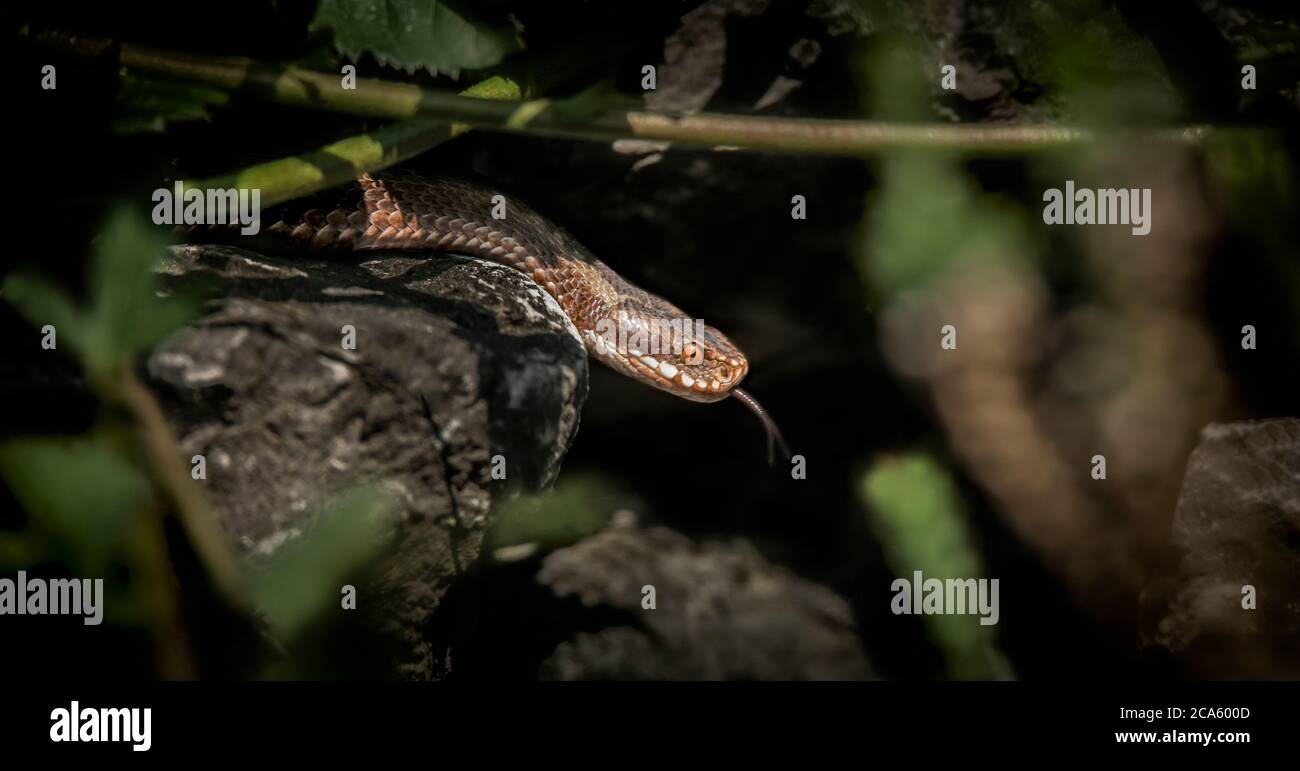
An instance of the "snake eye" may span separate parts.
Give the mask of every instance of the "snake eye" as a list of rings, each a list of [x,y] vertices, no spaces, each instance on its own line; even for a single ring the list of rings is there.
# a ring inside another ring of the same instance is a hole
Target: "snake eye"
[[[683,345],[682,353],[687,363],[694,365],[699,364],[702,360],[703,356],[703,352],[699,345],[693,342],[689,342]]]

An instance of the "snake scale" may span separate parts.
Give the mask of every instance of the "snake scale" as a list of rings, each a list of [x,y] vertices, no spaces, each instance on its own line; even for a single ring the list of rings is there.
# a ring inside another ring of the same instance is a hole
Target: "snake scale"
[[[737,387],[749,371],[747,358],[723,333],[708,325],[689,324],[690,316],[666,300],[632,284],[591,254],[567,232],[526,205],[482,186],[452,178],[426,178],[409,171],[394,170],[362,174],[354,184],[299,205],[282,207],[264,234],[290,240],[313,251],[408,251],[457,253],[488,259],[528,275],[555,300],[579,332],[590,356],[637,381],[691,401],[714,402],[733,396],[757,415],[767,432],[769,462],[775,442],[788,457],[789,453],[775,423],[751,395]]]

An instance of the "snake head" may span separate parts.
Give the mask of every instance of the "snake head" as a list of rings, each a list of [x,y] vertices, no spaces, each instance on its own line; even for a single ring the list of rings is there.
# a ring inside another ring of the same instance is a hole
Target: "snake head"
[[[773,465],[777,446],[787,459],[792,456],[776,423],[754,397],[737,387],[748,372],[748,363],[744,355],[718,330],[699,321],[679,321],[674,324],[647,320],[655,317],[624,308],[602,319],[584,334],[587,347],[592,356],[625,375],[685,399],[700,402],[714,402],[733,397],[742,403],[759,419],[767,434],[768,464]]]
[[[748,363],[744,355],[718,330],[698,320],[652,317],[622,309],[610,318],[596,324],[596,329],[588,332],[588,349],[595,357],[623,374],[682,398],[700,402],[714,402],[727,398],[748,372]]]

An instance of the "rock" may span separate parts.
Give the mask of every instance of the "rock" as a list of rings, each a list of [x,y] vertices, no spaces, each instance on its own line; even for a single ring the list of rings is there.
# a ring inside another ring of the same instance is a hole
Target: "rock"
[[[1169,652],[1201,676],[1300,678],[1300,418],[1279,419],[1208,425],[1190,458],[1173,523],[1173,537],[1184,554],[1177,574],[1154,581],[1144,592],[1143,644]],[[1243,586],[1255,587],[1256,609],[1243,609]]]
[[[576,432],[587,389],[587,357],[575,328],[552,298],[514,270],[481,260],[383,255],[351,260],[282,259],[219,246],[177,247],[161,269],[171,287],[216,283],[216,300],[208,303],[205,315],[160,346],[148,360],[148,374],[187,455],[206,457],[208,494],[231,544],[256,563],[310,529],[313,512],[335,494],[363,482],[378,482],[394,494],[401,508],[397,548],[379,568],[377,621],[392,642],[399,675],[425,679],[438,673],[422,631],[449,586],[476,559],[495,499],[509,491],[549,487]],[[506,481],[494,481],[491,475],[495,454],[505,458]],[[355,332],[355,350],[343,345],[349,329]]]
[[[765,560],[749,543],[738,538],[730,543],[699,543],[664,527],[640,528],[619,524],[547,556],[537,578],[560,596],[576,595],[587,607],[603,606],[630,613],[638,620],[634,626],[615,626],[592,633],[584,632],[559,646],[541,670],[544,678],[565,680],[620,679],[663,680],[858,680],[872,677],[847,603],[834,593]],[[655,609],[643,609],[643,586],[655,588]]]

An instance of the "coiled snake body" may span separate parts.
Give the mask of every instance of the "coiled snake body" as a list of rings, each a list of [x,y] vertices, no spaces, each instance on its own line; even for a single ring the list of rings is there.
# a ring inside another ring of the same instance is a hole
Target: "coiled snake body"
[[[711,403],[734,395],[759,417],[768,433],[769,460],[774,441],[788,454],[778,429],[757,401],[737,386],[749,371],[745,355],[713,326],[694,326],[685,313],[668,301],[631,284],[598,259],[562,229],[523,204],[468,182],[445,178],[428,179],[407,171],[387,171],[361,175],[344,193],[342,199],[318,208],[284,207],[278,220],[264,230],[270,235],[286,237],[314,250],[371,251],[401,250],[460,253],[488,259],[523,272],[553,297],[578,329],[589,355],[630,378],[689,400]],[[651,351],[647,341],[657,342]]]

